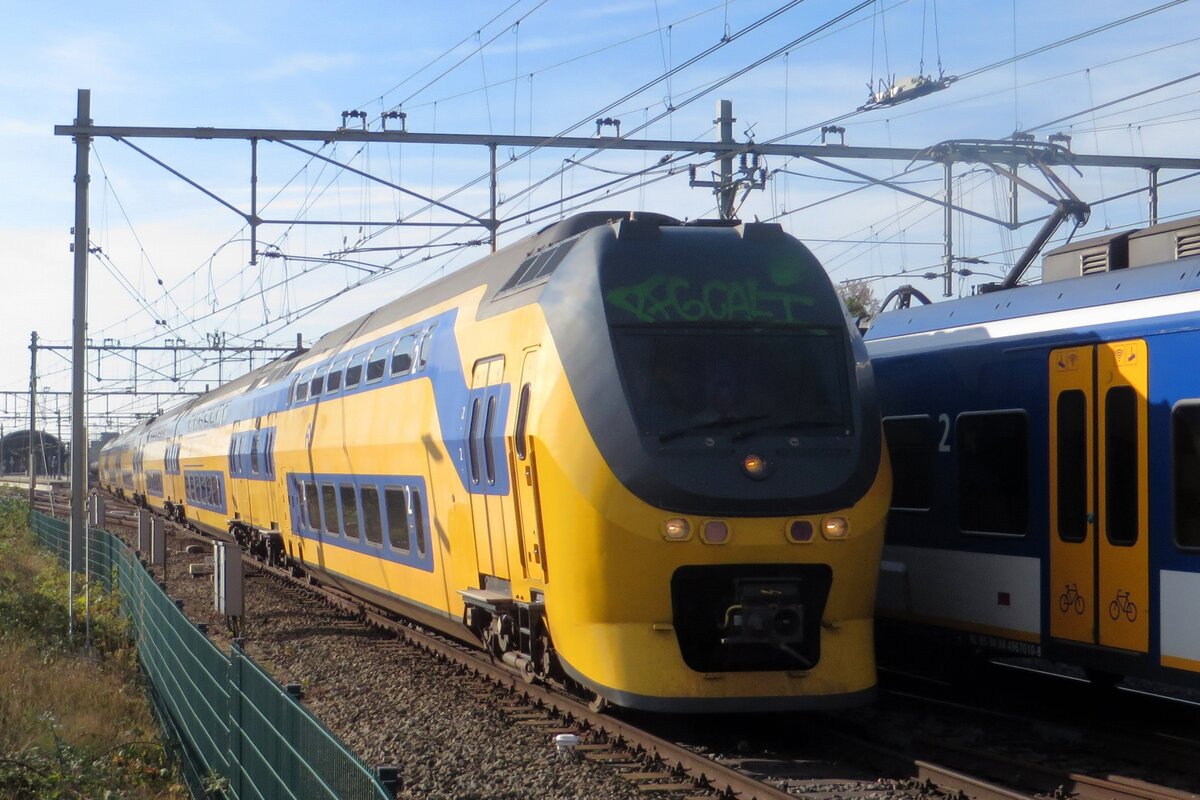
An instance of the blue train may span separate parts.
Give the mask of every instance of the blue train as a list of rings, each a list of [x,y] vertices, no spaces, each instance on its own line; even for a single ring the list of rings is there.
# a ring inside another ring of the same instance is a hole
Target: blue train
[[[1031,655],[1079,666],[1096,680],[1138,676],[1200,686],[1200,309],[1200,221],[1199,217],[1077,242],[1045,254],[1041,285],[1001,289],[962,299],[879,314],[865,337],[877,380],[895,478],[877,605],[882,640],[910,641],[925,633],[991,654]]]

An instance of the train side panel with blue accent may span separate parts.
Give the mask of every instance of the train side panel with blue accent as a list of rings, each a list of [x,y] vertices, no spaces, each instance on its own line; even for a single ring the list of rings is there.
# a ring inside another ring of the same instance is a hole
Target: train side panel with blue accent
[[[878,613],[881,632],[900,646],[920,635],[947,636],[989,653],[1042,656],[1081,667],[1095,677],[1141,676],[1200,686],[1200,435],[1200,217],[1070,244],[1045,255],[1043,283],[881,314],[865,336],[876,372],[896,482],[881,573]]]
[[[651,710],[726,711],[837,706],[868,700],[875,684],[872,632],[874,593],[891,478],[865,349],[817,260],[775,225],[681,224],[665,216],[600,213],[568,219],[330,333],[307,351],[273,363],[111,441],[101,460],[102,484],[215,534],[232,533],[260,557],[304,571],[385,607],[477,641],[527,675],[571,683],[609,702]]]

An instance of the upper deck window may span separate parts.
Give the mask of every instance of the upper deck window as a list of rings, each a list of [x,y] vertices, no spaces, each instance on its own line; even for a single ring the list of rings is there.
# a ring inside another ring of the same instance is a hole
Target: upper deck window
[[[412,371],[413,361],[413,353],[416,341],[416,334],[409,334],[400,338],[392,352],[390,372],[394,376],[407,374]]]
[[[377,345],[371,352],[366,364],[366,381],[368,384],[377,382],[383,378],[385,371],[385,365],[390,347],[390,343]]]
[[[326,381],[326,386],[325,391],[327,395],[335,393],[341,389],[343,378],[343,373],[346,363],[346,358],[341,358],[334,362],[330,368]]]
[[[355,354],[352,356],[347,367],[345,377],[345,390],[353,389],[358,386],[362,379],[363,368],[366,360],[366,351]]]

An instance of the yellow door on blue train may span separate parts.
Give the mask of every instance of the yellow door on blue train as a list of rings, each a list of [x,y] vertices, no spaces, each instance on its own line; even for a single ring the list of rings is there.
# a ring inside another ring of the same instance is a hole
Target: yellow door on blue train
[[[1047,594],[1052,637],[1139,652],[1149,650],[1149,580],[1147,427],[1148,423],[1148,353],[1145,341],[1133,340],[1054,350],[1049,359],[1050,588]]]
[[[502,470],[507,468],[506,461],[503,410],[501,401],[504,367],[504,356],[494,356],[477,361],[474,367],[467,417],[467,455],[472,515],[478,567],[480,574],[510,580],[506,531],[506,503],[511,504],[511,489],[504,494]]]
[[[510,473],[513,483],[513,494],[516,500],[518,532],[521,548],[521,559],[526,580],[541,582],[546,581],[544,557],[545,549],[536,474],[536,448],[529,426],[530,406],[533,398],[538,348],[530,348],[525,353],[517,400],[517,408],[513,424]]]

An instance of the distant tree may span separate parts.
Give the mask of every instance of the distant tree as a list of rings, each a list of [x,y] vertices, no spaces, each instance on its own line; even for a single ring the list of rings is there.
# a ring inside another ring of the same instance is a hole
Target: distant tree
[[[866,316],[871,316],[878,313],[880,309],[880,301],[874,296],[870,282],[865,279],[856,279],[837,283],[837,290],[852,317],[856,319]]]

